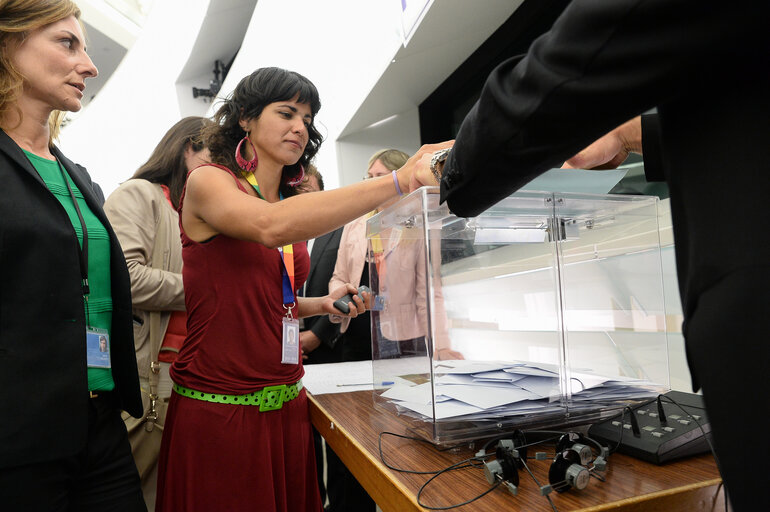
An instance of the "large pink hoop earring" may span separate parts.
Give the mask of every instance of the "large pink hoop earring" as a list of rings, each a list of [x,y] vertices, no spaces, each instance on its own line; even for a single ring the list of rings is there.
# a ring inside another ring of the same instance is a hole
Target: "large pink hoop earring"
[[[252,171],[257,168],[258,160],[256,149],[254,145],[248,137],[248,133],[238,144],[235,151],[235,155],[236,161],[240,168],[246,171]],[[251,160],[247,160],[242,156],[241,149],[244,141],[248,141],[251,147],[253,153],[253,157]]]
[[[304,168],[300,163],[300,173],[292,179],[287,181],[287,185],[291,187],[295,187],[299,186],[302,182],[305,176],[305,172]]]

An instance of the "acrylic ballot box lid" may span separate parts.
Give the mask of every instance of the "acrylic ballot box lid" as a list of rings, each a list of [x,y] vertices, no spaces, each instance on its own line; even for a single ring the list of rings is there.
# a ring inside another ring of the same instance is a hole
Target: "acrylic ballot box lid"
[[[656,197],[518,192],[474,218],[456,218],[439,200],[437,187],[423,187],[368,219],[367,230],[370,283],[375,299],[371,315],[374,394],[376,405],[401,416],[417,433],[436,443],[463,441],[495,435],[517,428],[557,427],[592,422],[669,390],[668,345]]]

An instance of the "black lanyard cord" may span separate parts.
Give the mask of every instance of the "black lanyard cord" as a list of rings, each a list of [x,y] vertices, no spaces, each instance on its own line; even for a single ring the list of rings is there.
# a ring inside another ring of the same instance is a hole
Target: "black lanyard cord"
[[[68,176],[58,158],[56,160],[76,211],[82,230],[82,248],[78,245],[83,292],[84,296],[89,295],[90,291],[88,280],[88,235],[86,225],[74,193],[69,183]]]

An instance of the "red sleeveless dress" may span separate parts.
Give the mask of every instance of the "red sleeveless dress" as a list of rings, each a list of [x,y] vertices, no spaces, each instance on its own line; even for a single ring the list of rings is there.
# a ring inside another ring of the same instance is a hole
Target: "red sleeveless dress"
[[[298,397],[274,411],[260,412],[259,407],[212,403],[172,394],[165,425],[159,461],[157,511],[297,511],[318,512],[321,507],[316,475],[314,451],[306,395],[303,389]],[[303,374],[302,365],[281,364],[282,319],[285,315],[281,284],[283,264],[279,252],[257,243],[238,240],[220,235],[200,244],[190,240],[182,228],[183,260],[183,278],[188,319],[186,340],[170,372],[174,382],[191,389],[219,394],[247,394],[265,386],[295,383]],[[309,258],[305,243],[294,244],[295,286],[301,288],[309,269]]]

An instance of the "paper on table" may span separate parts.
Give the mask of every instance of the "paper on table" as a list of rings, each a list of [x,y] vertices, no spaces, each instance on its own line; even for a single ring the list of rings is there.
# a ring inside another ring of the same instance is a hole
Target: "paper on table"
[[[503,370],[504,372],[519,375],[529,376],[552,377],[558,377],[558,373],[545,368],[541,368],[530,366],[524,366],[522,365],[511,368],[507,368]]]
[[[555,364],[520,361],[507,362],[493,361],[461,361],[434,361],[433,389],[428,381],[414,386],[414,379],[406,380],[400,363],[388,363],[388,371],[381,374],[392,375],[397,384],[381,395],[387,399],[402,413],[409,416],[442,420],[457,418],[466,421],[493,421],[513,415],[556,414],[562,411],[559,367]],[[600,375],[588,368],[577,368],[570,371],[573,407],[581,409],[595,407],[597,403],[616,398],[642,398],[650,395],[650,388],[657,385],[646,380],[629,377]]]
[[[422,384],[410,386],[404,385],[395,385],[383,393],[381,396],[385,398],[428,405],[431,403],[433,399],[430,382]]]
[[[446,385],[437,387],[437,392],[454,399],[484,409],[488,409],[513,403],[525,400],[531,400],[541,398],[530,391],[514,386],[509,386],[505,388],[493,386],[467,385]]]
[[[444,375],[437,375],[434,379],[436,383],[445,384],[471,384],[474,382],[474,378],[468,374],[446,374]]]
[[[472,374],[473,381],[478,382],[491,381],[514,382],[524,377],[523,375],[519,375],[501,370],[496,371],[476,373]]]
[[[575,372],[571,374],[571,384],[573,393],[581,392],[601,385],[610,380],[608,377],[603,377],[595,375]]]
[[[552,377],[529,376],[516,382],[514,385],[530,391],[542,398],[547,398],[557,396],[560,394],[558,378]]]
[[[438,374],[470,374],[493,371],[500,370],[511,366],[510,363],[491,361],[474,361],[452,360],[450,361],[441,361],[435,364],[434,368],[434,372]]]
[[[450,400],[444,402],[433,404],[434,405],[411,402],[396,402],[397,406],[406,408],[419,413],[427,417],[432,417],[435,407],[435,419],[443,419],[460,416],[468,414],[479,413],[484,411],[483,409],[454,400]]]
[[[302,379],[303,385],[309,392],[315,395],[347,392],[361,390],[372,390],[372,360],[363,361],[321,364],[316,364],[304,366],[305,373]]]
[[[509,381],[481,380],[475,379],[468,385],[472,385],[488,387],[502,388],[509,389],[513,386],[515,386],[515,382]],[[449,382],[443,384],[458,384]]]

